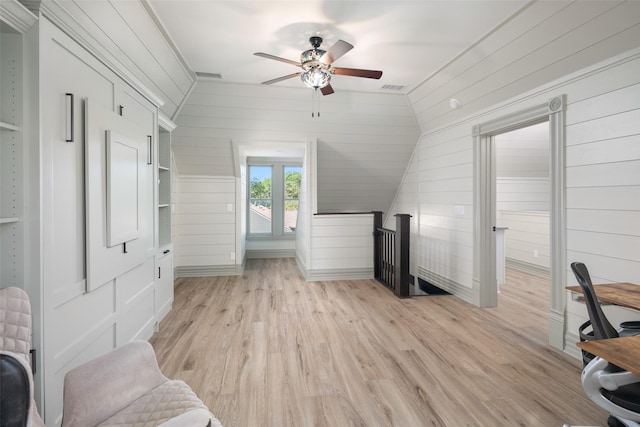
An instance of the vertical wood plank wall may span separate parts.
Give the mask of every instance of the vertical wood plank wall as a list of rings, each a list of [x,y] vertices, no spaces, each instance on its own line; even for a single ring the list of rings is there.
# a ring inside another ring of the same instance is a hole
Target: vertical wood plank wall
[[[539,274],[549,274],[550,264],[550,233],[549,212],[521,211],[508,211],[504,210],[497,213],[497,225],[508,228],[505,233],[505,246],[507,263],[523,270]]]
[[[566,131],[566,211],[567,263],[580,260],[588,265],[595,280],[600,282],[625,281],[637,283],[640,276],[640,204],[640,144],[640,50],[636,49],[512,99],[492,109],[440,130],[424,134],[418,144],[418,179],[417,210],[419,218],[419,241],[416,262],[419,269],[435,273],[458,285],[461,290],[472,287],[473,253],[472,135],[470,130],[474,124],[534,105],[560,94],[567,94]],[[567,311],[567,336],[575,338],[578,325],[587,317],[584,307],[569,301]],[[567,269],[567,284],[575,283],[572,273]],[[410,180],[406,180],[399,191],[414,185]],[[611,308],[612,316],[622,309]],[[468,294],[461,291],[460,296],[466,299]],[[625,313],[626,317],[639,315]]]
[[[176,272],[176,276],[234,274],[239,271],[236,267],[242,260],[232,259],[231,254],[236,254],[236,177],[190,177],[178,176],[177,181],[177,190],[173,202],[175,206],[174,216],[175,234],[174,244]],[[227,209],[231,205],[231,212]]]
[[[393,93],[377,93],[341,92],[336,85],[336,94],[321,99],[321,117],[311,117],[311,91],[303,87],[297,88],[234,84],[200,79],[175,120],[178,127],[172,134],[173,148],[180,175],[235,176],[232,141],[296,143],[312,138],[317,139],[317,172],[316,183],[319,205],[314,207],[314,212],[335,212],[347,210],[368,211],[384,209],[390,204],[404,172],[419,135],[419,129],[406,96]]]
[[[310,279],[322,279],[326,280],[342,278],[373,278],[373,214],[363,214],[361,215],[321,215],[313,217],[311,225],[311,254]]]

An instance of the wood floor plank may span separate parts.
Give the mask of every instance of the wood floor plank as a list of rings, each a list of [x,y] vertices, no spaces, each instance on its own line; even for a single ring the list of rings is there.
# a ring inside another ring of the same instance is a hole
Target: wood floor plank
[[[172,311],[162,321],[158,332],[151,338],[162,370],[168,377],[186,380],[226,427],[239,426],[412,426],[454,427],[463,426],[560,426],[564,423],[604,427],[607,415],[585,396],[580,385],[580,362],[548,346],[549,285],[546,280],[508,269],[506,284],[502,286],[498,307],[480,309],[450,295],[417,297],[400,300],[374,280],[304,282],[293,259],[249,260],[242,276],[176,279],[175,298]]]

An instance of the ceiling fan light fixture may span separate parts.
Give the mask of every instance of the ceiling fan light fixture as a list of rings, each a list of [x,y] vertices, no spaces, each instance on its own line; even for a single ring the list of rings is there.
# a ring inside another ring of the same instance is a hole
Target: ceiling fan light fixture
[[[301,65],[304,70],[309,70],[316,67],[324,65],[328,67],[327,65],[321,62],[326,53],[326,51],[319,49],[310,49],[303,52],[300,56],[300,61]]]
[[[331,74],[319,67],[315,67],[301,74],[301,79],[304,84],[310,88],[319,89],[326,87],[330,82]]]

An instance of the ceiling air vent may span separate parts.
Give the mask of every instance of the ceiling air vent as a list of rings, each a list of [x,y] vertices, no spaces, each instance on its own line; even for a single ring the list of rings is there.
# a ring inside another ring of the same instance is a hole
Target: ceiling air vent
[[[407,87],[404,85],[393,85],[385,84],[387,85],[383,85],[382,88],[384,90],[397,91],[401,91],[405,89]]]
[[[198,78],[209,79],[222,79],[222,78],[221,74],[217,73],[200,72],[196,72],[196,74]]]

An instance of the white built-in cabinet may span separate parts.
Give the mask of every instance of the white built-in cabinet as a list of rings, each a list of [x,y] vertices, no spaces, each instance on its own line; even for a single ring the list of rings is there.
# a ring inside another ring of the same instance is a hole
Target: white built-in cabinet
[[[171,308],[173,300],[173,249],[171,240],[171,132],[175,125],[159,114],[158,108],[145,93],[120,77],[105,63],[42,15],[38,19],[17,1],[3,0],[0,12],[9,6],[28,18],[29,25],[8,26],[3,12],[0,40],[0,287],[17,286],[27,289],[32,300],[34,323],[33,344],[37,354],[35,396],[47,426],[61,425],[64,375],[73,367],[134,339],[149,339]],[[123,179],[118,164],[127,166],[130,179]]]

